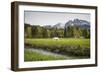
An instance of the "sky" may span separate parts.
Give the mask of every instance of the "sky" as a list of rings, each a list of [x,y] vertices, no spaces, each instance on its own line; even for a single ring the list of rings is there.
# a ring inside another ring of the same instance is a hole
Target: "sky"
[[[67,13],[63,12],[43,12],[29,11],[24,11],[24,22],[29,24],[32,25],[38,25],[42,26],[47,25],[51,25],[51,26],[56,24],[59,23],[63,23],[64,24],[70,20],[78,19],[85,20],[89,21],[90,23],[90,14],[78,13],[69,13],[65,12]]]

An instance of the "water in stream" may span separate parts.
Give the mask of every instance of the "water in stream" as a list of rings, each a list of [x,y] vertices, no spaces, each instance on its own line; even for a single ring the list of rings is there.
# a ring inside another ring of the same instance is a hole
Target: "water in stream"
[[[65,59],[69,59],[67,60],[72,59],[80,59],[81,57],[72,56],[66,55],[64,55],[60,54],[47,51],[40,49],[28,48],[27,50],[32,52],[32,51],[37,53],[41,53],[42,55],[46,55],[56,57],[61,57]]]

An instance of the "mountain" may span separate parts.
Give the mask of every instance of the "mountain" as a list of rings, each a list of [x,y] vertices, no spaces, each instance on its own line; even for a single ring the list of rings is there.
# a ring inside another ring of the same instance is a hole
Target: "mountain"
[[[75,19],[73,20],[74,21],[70,20],[65,24],[65,27],[72,26],[77,26],[81,28],[91,29],[90,28],[90,22],[89,22],[85,20]]]
[[[58,23],[54,25],[53,28],[57,28],[58,29],[62,28],[62,30],[65,26],[66,25],[62,23]]]
[[[81,28],[91,29],[90,28],[90,22],[86,21],[87,20],[73,19],[75,20],[70,20],[64,24],[62,23],[58,23],[52,26],[50,25],[48,25],[42,26],[48,29],[52,28],[63,29],[66,27],[67,28],[69,26],[77,26]]]
[[[90,29],[90,22],[89,22],[85,20],[74,19],[73,23],[77,26],[82,27],[80,28],[85,28]]]
[[[42,27],[49,29],[53,27],[50,25],[46,25]]]
[[[75,25],[74,24],[72,20],[69,20],[66,24],[65,22],[65,27],[71,26]]]

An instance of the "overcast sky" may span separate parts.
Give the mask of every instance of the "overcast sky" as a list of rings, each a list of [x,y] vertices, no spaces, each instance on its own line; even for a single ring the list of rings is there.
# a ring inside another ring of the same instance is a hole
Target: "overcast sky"
[[[39,12],[29,11],[25,11],[24,13],[25,17],[24,15],[25,20],[25,24],[26,23],[33,25],[42,25],[40,26],[47,25],[54,25],[58,23],[63,23],[64,25],[67,21],[77,19],[86,20],[90,22],[90,14],[84,14],[80,13],[82,14],[78,13],[66,13],[68,12],[64,13],[61,13],[57,12],[59,13],[53,12]]]

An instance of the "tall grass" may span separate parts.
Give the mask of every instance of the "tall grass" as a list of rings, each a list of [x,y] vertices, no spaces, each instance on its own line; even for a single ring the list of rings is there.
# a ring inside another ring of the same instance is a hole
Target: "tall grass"
[[[42,61],[47,60],[45,61],[50,60],[64,60],[66,58],[62,57],[57,57],[49,55],[45,55],[41,53],[34,52],[27,49],[25,49],[24,54],[25,52],[24,57],[24,61]]]

